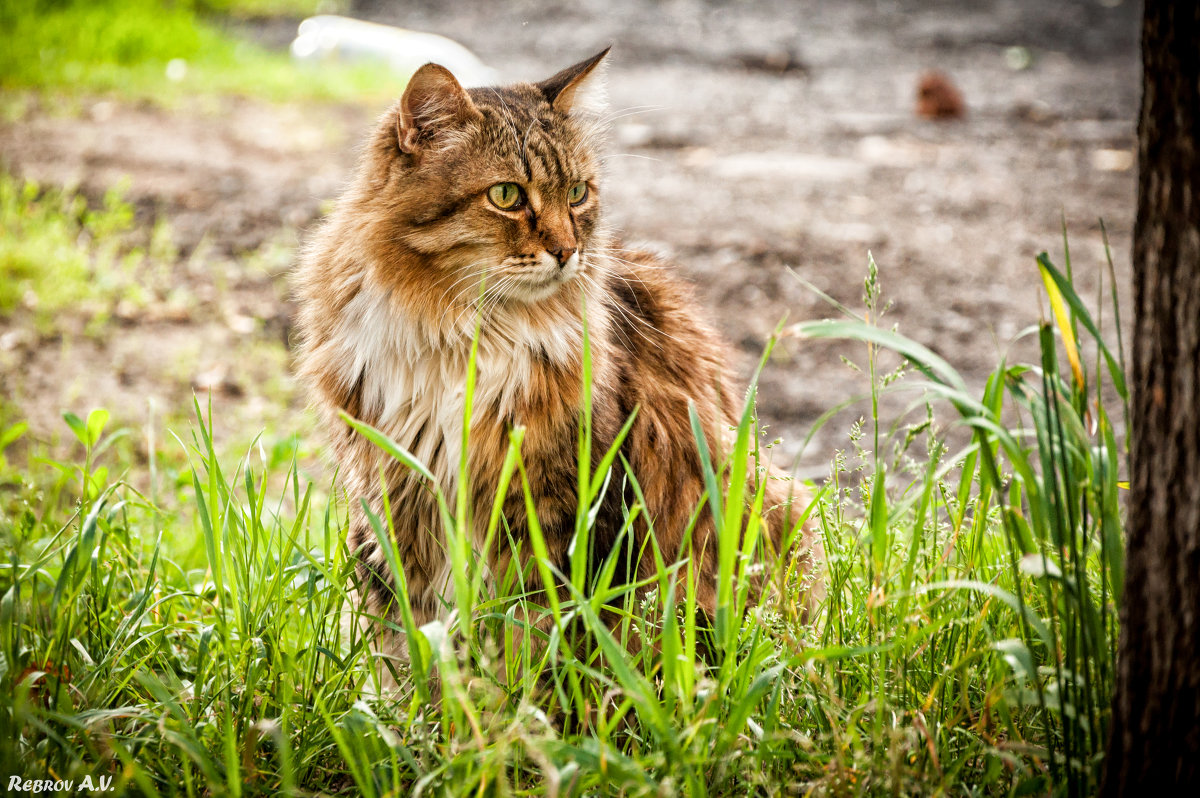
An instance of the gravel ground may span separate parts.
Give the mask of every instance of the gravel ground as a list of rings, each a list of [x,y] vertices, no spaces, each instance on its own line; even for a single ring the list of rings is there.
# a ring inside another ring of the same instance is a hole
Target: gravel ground
[[[666,251],[693,282],[711,318],[735,345],[738,371],[747,379],[775,325],[834,315],[806,281],[860,314],[868,251],[879,265],[885,298],[892,303],[883,321],[939,352],[978,386],[1015,335],[1040,317],[1035,254],[1046,249],[1059,261],[1064,221],[1082,296],[1096,296],[1103,254],[1099,220],[1107,226],[1122,295],[1126,297],[1135,193],[1135,117],[1139,95],[1137,5],[1106,0],[923,2],[635,2],[357,3],[355,15],[448,36],[465,44],[508,79],[539,79],[612,43],[609,84],[615,119],[605,205],[628,242]],[[186,253],[203,239],[233,258],[270,240],[294,240],[339,187],[375,109],[280,107],[230,99],[213,108],[162,109],[97,102],[76,118],[37,108],[0,128],[0,154],[15,173],[98,192],[120,175],[132,176],[131,194],[143,212],[166,212]],[[54,340],[0,353],[0,383],[28,406],[48,406],[66,371],[102,367],[112,348],[145,353],[129,359],[127,382],[98,392],[111,405],[161,390],[162,347],[194,325],[190,347],[202,346],[196,369],[225,365],[241,386],[237,402],[253,400],[262,375],[237,377],[245,364],[220,360],[230,349],[229,314],[287,320],[282,282],[247,279],[225,284],[192,319],[128,324],[84,358],[65,356]],[[867,388],[864,379],[841,359],[863,355],[852,347],[785,339],[762,377],[760,415],[793,456],[820,413]],[[947,74],[966,100],[963,118],[931,121],[914,113],[919,76],[933,68]],[[859,407],[820,430],[797,463],[801,475],[821,477]],[[279,23],[253,28],[260,40],[284,43],[295,28]]]

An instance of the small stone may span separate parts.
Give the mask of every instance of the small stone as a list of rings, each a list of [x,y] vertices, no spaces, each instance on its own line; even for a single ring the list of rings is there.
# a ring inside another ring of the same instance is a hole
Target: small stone
[[[916,113],[923,118],[945,120],[962,118],[965,114],[965,103],[961,92],[945,73],[935,70],[924,72],[918,83]]]
[[[0,336],[0,351],[12,351],[25,348],[32,344],[34,340],[34,336],[29,330],[18,328],[6,332]]]
[[[219,364],[210,369],[195,375],[192,379],[192,389],[198,392],[221,393],[235,397],[242,396],[244,392],[241,386],[229,376],[228,368],[223,364]]]
[[[1092,152],[1091,157],[1092,167],[1098,171],[1113,172],[1127,172],[1134,166],[1134,155],[1130,150],[1120,149],[1099,149]]]
[[[89,114],[92,120],[98,123],[105,123],[112,119],[116,111],[116,105],[114,102],[105,100],[94,103],[89,110]]]
[[[254,332],[257,328],[257,321],[252,317],[241,314],[230,314],[226,321],[228,328],[237,334],[248,335]]]
[[[1032,64],[1033,58],[1029,49],[1021,46],[1012,46],[1005,49],[1004,53],[1004,57],[1006,65],[1010,70],[1017,71],[1021,71],[1029,68]]]
[[[188,70],[188,65],[186,60],[181,58],[175,58],[168,61],[166,65],[165,74],[168,80],[178,83],[182,81],[186,78]]]

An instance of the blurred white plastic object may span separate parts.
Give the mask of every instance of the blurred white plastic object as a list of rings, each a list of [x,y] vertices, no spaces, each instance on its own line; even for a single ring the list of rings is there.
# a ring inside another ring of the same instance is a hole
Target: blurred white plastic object
[[[333,15],[321,15],[306,19],[300,24],[297,37],[290,46],[294,58],[302,61],[351,60],[371,60],[383,62],[398,73],[410,74],[427,62],[437,63],[449,69],[464,86],[480,86],[494,84],[498,74],[482,62],[468,49],[454,41],[440,35],[410,30]]]

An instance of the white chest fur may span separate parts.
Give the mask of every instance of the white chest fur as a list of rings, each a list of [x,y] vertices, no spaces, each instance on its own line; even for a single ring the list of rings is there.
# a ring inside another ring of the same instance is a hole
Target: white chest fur
[[[438,329],[409,315],[385,292],[365,286],[343,309],[333,344],[339,355],[337,369],[344,386],[361,385],[362,417],[386,433],[390,438],[416,456],[438,479],[448,496],[455,492],[460,456],[466,380],[475,319],[467,316]],[[553,323],[531,324],[525,315],[498,311],[489,316],[478,339],[473,407],[476,414],[486,408],[507,416],[512,414],[529,383],[538,360],[561,364],[578,363],[583,328],[577,316],[569,314]]]

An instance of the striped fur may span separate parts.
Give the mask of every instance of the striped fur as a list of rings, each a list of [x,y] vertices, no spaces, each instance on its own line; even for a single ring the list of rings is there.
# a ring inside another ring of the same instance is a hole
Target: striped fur
[[[465,374],[476,321],[481,323],[468,457],[474,518],[480,534],[490,511],[512,426],[526,426],[522,453],[551,555],[563,572],[574,521],[584,308],[593,355],[595,456],[607,449],[635,406],[639,414],[622,449],[641,485],[659,545],[668,559],[681,554],[685,530],[703,492],[701,464],[690,426],[688,404],[694,402],[715,460],[721,462],[740,400],[730,387],[727,350],[704,322],[688,289],[652,254],[619,249],[601,223],[603,121],[582,104],[595,99],[601,54],[540,83],[464,91],[443,68],[427,65],[415,75],[401,100],[383,116],[367,144],[357,176],[305,249],[296,274],[301,342],[299,369],[325,418],[346,490],[382,509],[381,466],[414,612],[419,623],[437,616],[451,581],[434,500],[411,473],[385,459],[337,418],[343,411],[382,430],[425,462],[449,496],[457,489]],[[365,519],[355,514],[348,537],[371,601],[381,610],[391,597],[391,578]],[[711,612],[715,599],[716,541],[706,512],[694,533],[699,604]],[[777,549],[790,518],[791,482],[767,472],[768,543]],[[596,555],[606,556],[621,529],[621,497],[614,489],[595,522]],[[486,198],[489,186],[513,182],[525,191],[528,205],[516,211],[501,211]],[[516,540],[526,534],[525,501],[514,486],[503,507]],[[588,184],[587,200],[571,207],[566,192],[581,179]],[[653,562],[627,563],[627,575],[651,573]],[[488,554],[495,571],[510,557],[506,549]],[[806,532],[809,562],[818,555]]]

